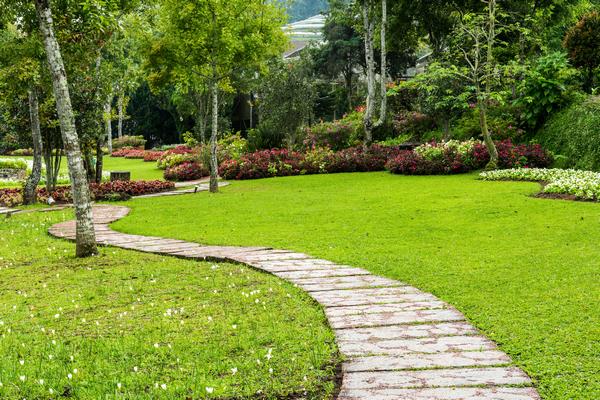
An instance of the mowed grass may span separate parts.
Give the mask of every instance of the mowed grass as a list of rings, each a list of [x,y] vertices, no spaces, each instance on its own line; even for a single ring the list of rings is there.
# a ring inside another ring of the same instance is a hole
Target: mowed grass
[[[73,257],[74,244],[47,236],[47,228],[52,224],[73,217],[69,212],[17,215],[0,221],[0,398],[4,400],[21,399],[117,399],[294,398],[303,394],[312,399],[328,398],[333,390],[334,369],[338,359],[333,334],[327,326],[323,312],[309,297],[296,288],[272,276],[238,265],[197,262],[103,247],[97,257],[80,260]]]
[[[156,166],[156,162],[145,162],[140,159],[128,159],[120,157],[105,156],[103,160],[104,164],[103,169],[108,172],[113,171],[127,171],[131,172],[131,180],[163,180],[163,170],[158,169]],[[66,157],[63,157],[61,164],[60,173],[68,176],[68,170]],[[23,186],[19,183],[0,182],[0,187],[18,187]],[[0,158],[21,158],[30,160],[34,157],[0,156]]]
[[[373,272],[410,283],[451,303],[514,359],[533,379],[544,399],[600,399],[600,204],[531,198],[540,189],[536,183],[486,182],[478,180],[476,175],[417,177],[396,176],[386,173],[364,173],[296,177],[234,182],[216,195],[205,193],[173,197],[131,201],[133,213],[112,226],[121,231],[183,239],[209,244],[263,245],[300,251],[337,262],[366,268]]]

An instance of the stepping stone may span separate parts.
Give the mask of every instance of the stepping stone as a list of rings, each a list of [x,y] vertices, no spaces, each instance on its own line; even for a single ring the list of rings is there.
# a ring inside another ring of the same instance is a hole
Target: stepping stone
[[[388,340],[400,338],[414,338],[444,336],[455,335],[466,335],[477,334],[478,332],[474,327],[466,322],[441,322],[443,323],[410,325],[398,325],[375,327],[346,329],[336,331],[337,338],[341,341],[371,341]]]
[[[451,309],[444,309],[442,310],[425,310],[372,314],[352,315],[348,316],[330,317],[329,322],[332,328],[337,329],[343,329],[360,327],[379,326],[403,324],[412,324],[426,322],[462,321],[465,318],[458,312]]]
[[[328,317],[336,317],[348,315],[355,315],[379,313],[384,313],[402,311],[410,311],[428,309],[442,309],[447,308],[447,304],[438,300],[432,300],[434,301],[414,302],[391,303],[383,304],[378,304],[338,307],[332,307],[326,308],[325,312]]]
[[[412,389],[389,389],[379,390],[375,389],[369,390],[364,389],[342,390],[336,400],[441,400],[539,400],[540,398],[535,389],[531,388],[497,387],[492,388],[434,388]]]
[[[348,306],[391,303],[433,301],[438,299],[435,296],[421,292],[415,288],[408,286],[401,286],[396,288],[384,288],[328,291],[318,291],[309,293],[315,300],[325,307]],[[394,289],[394,292],[385,292],[384,289]]]
[[[496,350],[449,352],[427,354],[417,353],[413,353],[391,356],[383,356],[353,357],[344,363],[343,368],[344,372],[361,372],[384,371],[415,369],[450,368],[463,367],[492,366],[497,366],[510,364],[511,360],[507,355],[500,351]]]
[[[465,351],[473,351],[492,350],[496,349],[495,344],[489,340],[481,336],[441,336],[443,337],[425,338],[399,339],[393,339],[373,342],[353,341],[339,341],[338,346],[341,352],[345,355],[353,356],[360,355],[400,355],[412,353],[441,353]]]
[[[354,268],[349,266],[344,266],[333,264],[314,264],[306,263],[308,264],[296,263],[282,263],[278,264],[266,263],[248,263],[256,268],[273,273],[282,272],[307,271],[319,271],[323,270],[326,271],[336,269],[343,269]]]
[[[337,269],[315,270],[298,271],[284,272],[274,272],[275,275],[290,281],[294,282],[298,279],[326,277],[344,276],[367,275],[371,274],[367,271],[359,268],[339,268]]]
[[[307,292],[321,291],[342,290],[364,288],[405,286],[403,283],[385,278],[371,275],[364,275],[362,276],[354,276],[318,278],[299,279],[295,280],[296,284]]]
[[[248,255],[239,258],[246,262],[250,262],[255,261],[259,262],[276,260],[309,259],[310,257],[306,254],[290,252],[288,253],[275,253],[271,251],[270,252],[258,255]]]
[[[407,388],[446,387],[475,386],[527,385],[531,383],[529,377],[516,367],[486,367],[484,368],[465,368],[397,371],[363,372],[358,372],[345,374],[342,385],[342,391],[356,389],[365,390],[374,389],[381,390]]]

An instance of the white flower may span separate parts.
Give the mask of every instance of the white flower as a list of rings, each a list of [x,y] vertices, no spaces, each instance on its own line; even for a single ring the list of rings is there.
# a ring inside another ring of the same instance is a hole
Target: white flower
[[[120,382],[118,383],[117,384],[117,388],[120,389],[121,389],[122,385]]]
[[[39,381],[38,381],[40,385],[43,385],[44,383],[44,379],[39,379]]]
[[[19,364],[22,365],[24,365],[25,361],[23,360],[19,360]]]
[[[234,375],[238,372],[238,368],[236,367],[232,368],[231,369],[232,375]]]
[[[167,388],[167,385],[163,383],[163,384],[160,385],[160,387],[164,390],[168,389]]]
[[[136,366],[133,367],[134,372],[138,372],[138,367]]]
[[[213,387],[206,387],[206,392],[210,394],[211,393],[213,393],[214,389]]]
[[[68,379],[72,379],[72,375],[70,372],[67,376]]]
[[[26,379],[26,376],[20,376],[19,378],[23,383]]]

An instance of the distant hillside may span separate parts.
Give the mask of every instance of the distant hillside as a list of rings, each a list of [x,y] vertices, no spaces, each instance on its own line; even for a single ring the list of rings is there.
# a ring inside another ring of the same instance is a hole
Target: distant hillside
[[[328,0],[292,0],[292,4],[288,6],[289,22],[294,22],[302,20],[318,14],[321,12],[328,10]]]

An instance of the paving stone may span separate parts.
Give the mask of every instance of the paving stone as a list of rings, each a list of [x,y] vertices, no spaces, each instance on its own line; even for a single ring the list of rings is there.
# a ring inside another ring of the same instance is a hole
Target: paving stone
[[[250,262],[255,261],[261,262],[262,261],[280,260],[297,259],[306,259],[310,258],[309,256],[301,253],[296,253],[290,252],[288,253],[267,253],[259,255],[249,255],[240,257],[241,260]]]
[[[435,388],[413,389],[387,389],[379,390],[375,389],[371,390],[362,389],[342,390],[336,400],[539,400],[540,398],[535,389],[531,388],[497,387],[490,388]]]
[[[339,297],[317,298],[313,295],[317,295],[328,292],[319,291],[315,292],[309,292],[309,294],[325,307],[340,307],[345,306],[368,305],[405,302],[417,302],[438,300],[432,295],[420,292],[416,289],[412,288],[417,293],[410,293],[394,295],[371,296],[367,295],[359,295],[352,297]],[[406,290],[411,290],[408,286]]]
[[[309,292],[318,291],[344,290],[351,289],[402,286],[406,286],[403,283],[385,278],[371,275],[364,275],[360,276],[331,277],[323,278],[318,278],[298,279],[294,281],[298,286]]]
[[[333,264],[314,264],[306,263],[308,264],[300,263],[283,263],[279,264],[265,263],[248,263],[256,268],[273,273],[282,272],[307,271],[316,271],[338,269],[347,269],[352,267],[348,266],[344,266]]]
[[[438,300],[432,300],[434,301],[412,302],[393,303],[364,305],[340,307],[329,307],[325,310],[328,317],[352,315],[395,312],[400,311],[410,311],[428,309],[440,309],[447,308],[447,304]]]
[[[344,375],[342,386],[343,390],[362,389],[360,390],[373,389],[417,388],[434,387],[451,387],[488,385],[492,386],[509,385],[521,385],[530,384],[530,380],[522,371],[515,367],[486,367],[482,368],[464,368],[396,371],[364,372],[348,373]]]
[[[355,356],[356,355],[397,355],[411,353],[439,353],[465,351],[474,351],[491,350],[496,349],[495,344],[489,340],[481,336],[442,336],[440,337],[427,338],[393,339],[368,342],[360,341],[339,341],[338,346],[341,352],[345,355]]]
[[[510,364],[510,358],[502,352],[497,350],[486,350],[482,351],[447,352],[429,354],[417,353],[411,353],[388,356],[380,356],[354,357],[344,362],[343,368],[345,372],[394,371],[392,370],[446,368],[486,366],[496,366]]]
[[[298,271],[286,272],[274,272],[274,276],[275,275],[290,281],[295,282],[296,279],[311,278],[325,277],[346,276],[365,275],[369,275],[368,271],[358,268],[337,268],[339,269],[315,270]]]
[[[414,338],[457,335],[464,335],[477,334],[478,332],[474,327],[466,322],[443,322],[432,324],[398,325],[337,330],[336,335],[339,341],[370,341],[387,340],[399,338]]]
[[[378,326],[427,322],[444,321],[457,321],[464,320],[464,317],[456,311],[451,309],[443,309],[441,310],[422,310],[372,314],[352,315],[348,316],[330,317],[329,322],[332,328],[337,329],[344,329],[358,327]]]

